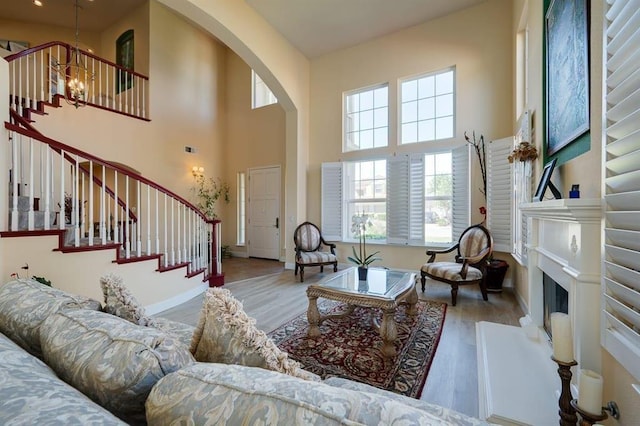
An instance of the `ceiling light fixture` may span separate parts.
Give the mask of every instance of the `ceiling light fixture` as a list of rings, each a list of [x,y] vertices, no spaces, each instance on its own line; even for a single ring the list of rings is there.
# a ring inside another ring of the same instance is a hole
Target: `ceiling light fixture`
[[[85,63],[85,57],[79,48],[79,31],[78,16],[80,7],[79,0],[75,0],[74,6],[75,8],[75,47],[71,49],[68,63],[64,64],[57,62],[55,68],[59,75],[67,77],[67,85],[64,96],[66,101],[77,108],[85,106],[88,98],[89,85],[94,80],[94,73],[90,72]]]
[[[39,7],[42,7],[43,5],[42,1],[38,0],[33,0],[33,4]]]

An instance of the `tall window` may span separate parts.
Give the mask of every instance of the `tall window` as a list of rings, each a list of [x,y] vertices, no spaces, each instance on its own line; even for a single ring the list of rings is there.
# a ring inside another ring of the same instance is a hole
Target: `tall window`
[[[134,69],[134,30],[130,29],[121,34],[116,41],[116,64],[128,70],[133,71]],[[117,93],[130,89],[133,84],[133,75],[127,72],[123,72],[119,68],[116,83],[116,89]]]
[[[425,241],[430,242],[452,242],[452,207],[453,190],[452,167],[452,152],[436,154],[426,154],[424,157],[425,173],[424,182],[425,204],[425,214],[424,219],[425,227]]]
[[[454,137],[455,98],[455,71],[453,68],[444,71],[428,74],[401,82],[401,132],[400,143],[405,144],[445,139]]]
[[[367,231],[367,238],[382,240],[386,238],[386,215],[387,177],[386,160],[351,162],[346,165],[347,188],[346,193],[346,224],[350,227],[353,216],[364,212],[370,215],[372,226]],[[353,234],[353,230],[349,228],[349,238],[356,238]]]
[[[383,147],[388,146],[388,85],[384,85],[347,93],[344,98],[344,121],[343,152]]]
[[[252,108],[254,109],[273,104],[279,102],[275,96],[264,82],[255,71],[252,70]]]
[[[379,160],[332,163],[322,163],[322,229],[335,240],[352,240],[354,236],[351,229],[352,217],[356,214],[364,212],[370,215],[373,226],[367,229],[367,238],[381,243],[406,245],[447,244],[458,239],[461,232],[469,226],[469,146],[463,146],[444,152],[401,155]]]
[[[245,173],[240,171],[237,175],[237,240],[236,244],[239,246],[245,245],[246,241],[246,230],[245,226],[246,220],[246,203],[245,199],[246,189],[245,185],[246,185]]]

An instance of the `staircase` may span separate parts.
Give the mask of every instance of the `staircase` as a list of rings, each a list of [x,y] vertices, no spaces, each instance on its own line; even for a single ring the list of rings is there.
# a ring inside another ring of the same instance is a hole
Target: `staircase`
[[[4,249],[12,245],[4,239],[23,239],[29,237],[54,237],[58,240],[51,249],[56,252],[77,257],[76,268],[82,268],[88,252],[107,251],[113,252],[112,263],[123,265],[138,263],[155,263],[145,278],[148,282],[140,291],[153,292],[153,281],[158,279],[157,273],[183,271],[181,281],[198,281],[212,286],[224,283],[220,259],[220,221],[209,219],[187,200],[156,183],[130,170],[41,134],[34,125],[34,120],[47,113],[47,109],[60,107],[63,96],[56,91],[67,85],[46,83],[55,80],[49,62],[67,54],[71,46],[56,41],[38,46],[5,58],[9,63],[9,97],[10,121],[4,123],[9,137],[4,155],[8,168],[8,184],[0,186],[1,199],[8,200],[8,220],[0,231]],[[83,51],[97,78],[92,83],[93,89],[85,102],[88,106],[138,119],[149,121],[146,103],[148,78]],[[147,299],[159,306],[165,300],[179,300],[184,290],[177,288],[155,298],[151,294]],[[128,90],[116,94],[116,80],[124,73],[128,73],[134,82]],[[134,274],[139,278],[140,272],[138,267]],[[65,264],[74,263],[65,259]]]

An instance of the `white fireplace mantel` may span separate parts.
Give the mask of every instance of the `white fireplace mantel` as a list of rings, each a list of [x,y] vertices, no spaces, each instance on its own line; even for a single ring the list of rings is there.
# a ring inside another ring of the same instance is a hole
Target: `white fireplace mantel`
[[[520,204],[520,208],[528,221],[528,254],[526,295],[520,295],[525,303],[524,310],[538,328],[537,339],[529,339],[522,328],[482,322],[476,325],[480,403],[480,416],[500,424],[558,424],[557,406],[560,384],[555,364],[549,359],[552,351],[546,334],[542,329],[544,319],[543,304],[543,272],[569,292],[569,314],[572,323],[574,352],[578,367],[600,371],[600,335],[599,328],[602,206],[600,199],[561,199],[557,200]]]

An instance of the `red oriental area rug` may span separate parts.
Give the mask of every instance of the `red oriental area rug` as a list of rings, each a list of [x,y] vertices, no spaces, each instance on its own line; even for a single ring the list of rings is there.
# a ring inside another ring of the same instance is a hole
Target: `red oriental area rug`
[[[317,338],[307,338],[308,323],[306,312],[276,329],[269,334],[279,348],[289,353],[290,357],[300,362],[304,368],[324,378],[336,376],[361,382],[390,391],[419,399],[442,332],[447,304],[428,301],[419,301],[417,305],[417,315],[413,318],[407,315],[404,306],[398,308],[395,318],[398,326],[397,355],[389,359],[384,358],[380,350],[382,343],[379,333],[372,323],[372,318],[381,321],[381,310],[357,307],[351,315],[337,319],[327,319],[320,326],[321,336]],[[345,304],[321,299],[318,304],[321,315],[341,313],[347,309]]]

